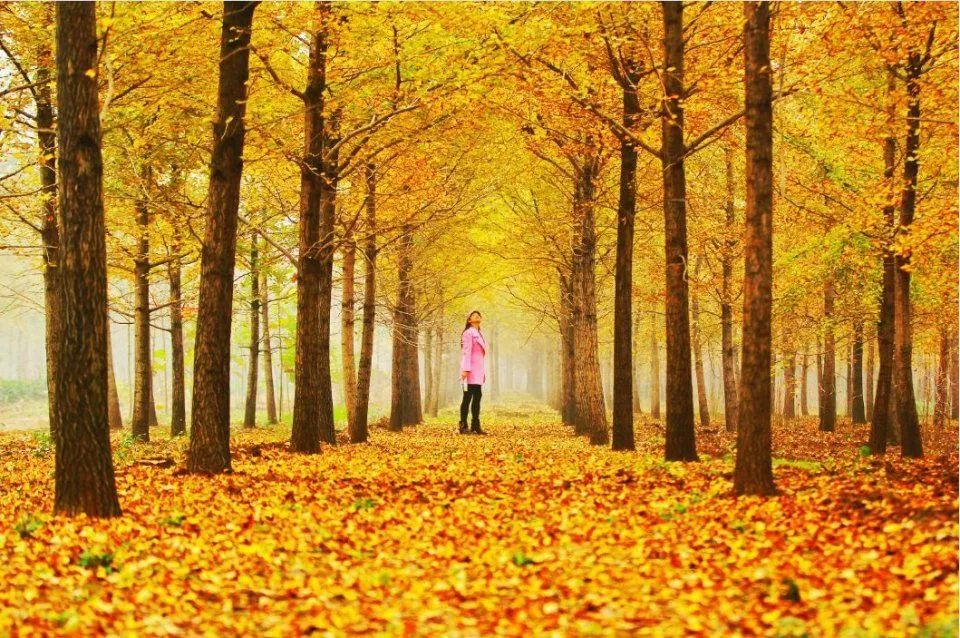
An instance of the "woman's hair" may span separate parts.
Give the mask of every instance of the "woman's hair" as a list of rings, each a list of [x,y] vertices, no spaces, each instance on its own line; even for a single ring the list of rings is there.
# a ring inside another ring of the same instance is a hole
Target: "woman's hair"
[[[481,313],[477,310],[473,310],[468,314],[465,326],[462,332],[462,333],[466,331],[466,330],[470,328],[470,318],[475,314],[476,314],[482,317],[482,313]]]

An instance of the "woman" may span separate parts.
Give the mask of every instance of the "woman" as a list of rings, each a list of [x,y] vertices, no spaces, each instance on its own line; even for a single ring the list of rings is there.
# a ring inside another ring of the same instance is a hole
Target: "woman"
[[[486,381],[485,358],[487,345],[480,329],[480,325],[482,317],[480,311],[473,311],[469,315],[461,337],[462,355],[460,368],[462,385],[465,384],[460,410],[459,433],[464,434],[472,432],[476,434],[485,434],[480,425],[479,416],[482,384]],[[468,407],[472,416],[470,429],[468,430],[466,422]]]

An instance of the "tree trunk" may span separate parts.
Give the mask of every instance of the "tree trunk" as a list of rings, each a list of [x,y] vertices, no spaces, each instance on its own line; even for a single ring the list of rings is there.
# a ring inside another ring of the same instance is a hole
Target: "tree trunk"
[[[745,263],[742,362],[742,402],[740,406],[734,479],[734,494],[770,495],[776,492],[772,474],[770,381],[771,374],[772,258],[772,96],[769,53],[769,2],[744,3],[744,36],[746,159]]]
[[[640,323],[641,313],[633,313],[633,327],[632,334],[633,340],[632,355],[632,371],[634,384],[633,393],[633,408],[634,414],[642,414],[642,408],[640,399],[641,395],[640,370],[640,342],[637,336],[640,331]]]
[[[854,331],[851,361],[851,390],[852,408],[851,413],[853,424],[867,423],[866,418],[863,391],[863,320],[856,320],[854,324]]]
[[[828,277],[825,281],[823,290],[824,308],[824,318],[823,363],[822,376],[820,384],[819,429],[823,431],[831,432],[835,430],[836,414],[836,389],[834,321],[833,316],[835,293],[833,279]]]
[[[196,332],[190,442],[187,463],[187,470],[194,473],[217,473],[231,470],[230,440],[230,359],[233,289],[240,184],[242,171],[250,39],[255,2],[225,3],[220,43],[218,99],[213,128],[213,141],[207,198],[206,227],[201,256],[201,274]]]
[[[783,356],[782,365],[784,381],[783,417],[786,419],[794,419],[796,416],[795,403],[796,405],[796,377],[795,373],[796,363],[796,352],[785,352]]]
[[[143,441],[149,441],[149,428],[151,424],[151,416],[156,412],[151,403],[153,390],[152,371],[152,353],[150,327],[150,293],[149,274],[151,266],[149,248],[149,229],[150,219],[148,203],[144,194],[137,198],[135,205],[138,234],[138,242],[137,253],[134,259],[134,286],[135,290],[134,331],[135,352],[134,361],[134,398],[131,421],[132,434],[134,438]],[[148,192],[152,179],[152,170],[148,164],[141,169],[141,193]]]
[[[922,441],[914,393],[912,366],[912,337],[910,293],[911,273],[910,266],[911,258],[909,252],[895,255],[894,302],[894,340],[895,358],[894,381],[897,421],[900,431],[902,457],[923,457]],[[904,154],[903,190],[900,203],[900,232],[908,233],[914,217],[916,201],[916,188],[919,170],[920,126],[921,109],[919,79],[922,63],[919,52],[911,51],[907,68],[907,91],[908,95],[907,132]]]
[[[275,388],[273,368],[273,357],[269,318],[269,302],[268,281],[266,272],[261,271],[261,280],[259,289],[262,332],[262,340],[263,368],[266,402],[267,421],[270,425],[278,423],[278,419],[275,395]]]
[[[709,407],[705,378],[703,357],[700,328],[700,320],[699,299],[696,293],[693,293],[691,301],[692,325],[692,335],[699,413],[701,426],[705,428],[710,426]]]
[[[609,437],[600,370],[597,328],[595,268],[596,250],[596,236],[594,210],[596,199],[596,182],[599,176],[599,159],[586,155],[579,164],[575,188],[574,209],[576,228],[573,256],[572,290],[573,294],[572,314],[576,393],[575,397],[580,433],[587,435],[592,445],[606,445],[609,441]]]
[[[424,395],[424,401],[427,414],[431,412],[435,389],[434,382],[434,370],[433,366],[434,362],[433,352],[434,348],[433,337],[433,328],[428,326],[425,331],[424,354],[424,382],[425,386]]]
[[[891,190],[889,202],[884,206],[883,212],[888,238],[883,250],[883,274],[877,333],[879,366],[873,408],[869,446],[873,454],[881,455],[885,453],[888,442],[895,443],[890,436],[896,433],[894,410],[891,410],[893,398],[894,322],[894,298],[895,262],[891,244],[894,225],[895,208],[893,199],[894,175],[896,160],[896,140],[892,133],[884,139],[884,180]],[[892,73],[887,73],[888,106],[887,110],[888,126],[892,126],[895,115],[893,93],[895,89],[895,80]]]
[[[254,428],[256,424],[256,414],[258,390],[258,360],[260,348],[260,292],[259,288],[260,278],[259,266],[258,262],[259,258],[257,242],[258,238],[256,230],[251,232],[250,263],[250,310],[249,319],[250,325],[249,360],[244,422],[244,428]]]
[[[809,360],[805,344],[805,350],[802,355],[801,362],[801,373],[799,385],[800,387],[800,412],[801,416],[808,416],[809,412],[808,405],[808,376]]]
[[[405,223],[403,229],[403,234],[399,243],[398,276],[399,277],[398,298],[394,313],[390,427],[391,431],[400,431],[404,426],[415,425],[422,422],[422,412],[419,379],[418,334],[415,295],[412,279],[413,273],[413,237],[414,229],[412,223]]]
[[[560,274],[560,305],[559,328],[561,339],[561,372],[562,378],[561,391],[562,403],[561,414],[563,423],[574,427],[578,421],[575,396],[576,392],[576,378],[575,369],[577,365],[574,350],[574,341],[572,317],[573,309],[573,294],[571,284],[571,277]]]
[[[960,331],[954,330],[953,334],[951,355],[950,358],[950,399],[951,403],[950,412],[950,418],[955,420],[958,419],[958,411],[960,411]]]
[[[62,296],[55,387],[55,485],[54,514],[85,514],[92,517],[120,516],[111,455],[108,419],[107,279],[102,177],[101,136],[96,75],[89,77],[88,70],[97,70],[96,6],[92,3],[64,3],[56,5],[57,90],[58,104],[57,146],[60,150],[58,184],[61,223],[58,266]]]
[[[361,348],[358,368],[356,402],[353,419],[347,424],[351,443],[365,442],[368,437],[368,412],[373,350],[373,341],[375,324],[376,284],[375,270],[377,253],[376,236],[376,177],[374,164],[364,164],[364,172],[366,191],[366,236],[363,250],[365,266],[362,326],[361,331]]]
[[[864,401],[865,413],[865,417],[868,422],[872,422],[872,415],[874,396],[873,398],[874,386],[874,369],[875,363],[874,344],[872,339],[868,339],[866,344],[867,350],[865,369],[865,378],[864,385],[865,397]]]
[[[735,223],[733,170],[733,146],[727,143],[724,148],[726,187],[725,212],[726,233],[721,260],[722,279],[721,284],[721,325],[722,369],[724,396],[725,427],[728,432],[735,431],[738,420],[738,384],[736,376],[736,352],[733,335],[733,298],[732,285],[734,252],[736,248],[736,241],[734,233]]]
[[[352,228],[348,227],[343,241],[342,252],[342,285],[341,308],[341,358],[343,377],[344,398],[348,423],[352,420],[356,402],[355,339],[355,275],[356,245],[354,240]]]
[[[951,345],[949,324],[941,324],[939,331],[939,353],[936,377],[936,392],[934,408],[934,425],[940,427],[946,425],[948,419],[949,401],[949,365]]]
[[[327,3],[319,3],[320,20],[311,45],[306,89],[304,93],[304,113],[305,147],[301,165],[299,236],[299,249],[297,273],[297,302],[295,382],[291,440],[291,450],[303,453],[317,453],[320,446],[322,377],[321,368],[321,281],[323,268],[320,257],[321,241],[321,194],[323,177],[324,131],[324,93],[326,89],[327,25]]]
[[[632,142],[624,138],[620,140],[621,162],[620,166],[616,261],[615,269],[613,380],[612,446],[613,450],[635,450],[633,416],[635,409],[633,378],[632,289],[632,274],[636,193],[637,149]],[[622,97],[622,120],[625,128],[632,129],[640,110],[636,87],[637,78],[634,63],[622,64],[624,74],[621,79]],[[615,75],[620,78],[621,72],[617,71]]]
[[[651,368],[650,377],[650,387],[651,417],[657,420],[661,419],[660,400],[660,378],[661,374],[660,369],[659,346],[657,339],[656,328],[656,316],[651,313],[651,337],[650,364]]]
[[[120,407],[113,362],[112,347],[112,342],[108,320],[107,335],[107,362],[108,384],[108,421],[110,430],[121,430],[123,426],[122,419],[122,415]]]
[[[686,222],[684,120],[682,100],[685,95],[684,66],[683,4],[679,2],[662,2],[664,32],[663,43],[664,49],[662,139],[661,156],[663,171],[666,271],[666,348],[667,352],[666,431],[665,460],[698,461],[695,439],[687,272],[688,256]]]
[[[171,259],[168,265],[169,299],[170,307],[170,325],[172,348],[172,382],[171,405],[171,436],[178,436],[186,433],[185,365],[182,310],[183,310],[181,275],[181,236],[178,224],[174,223],[171,251]]]
[[[38,53],[38,68],[36,79],[39,85],[36,91],[36,119],[39,150],[38,162],[41,182],[42,206],[41,239],[43,246],[43,266],[45,317],[45,345],[49,427],[51,435],[55,440],[58,427],[55,395],[58,372],[58,353],[62,306],[60,284],[59,251],[60,243],[57,214],[57,178],[56,174],[57,152],[55,122],[51,82],[53,62],[50,46],[43,42]],[[53,18],[54,7],[48,5],[45,9],[43,26],[49,26]]]

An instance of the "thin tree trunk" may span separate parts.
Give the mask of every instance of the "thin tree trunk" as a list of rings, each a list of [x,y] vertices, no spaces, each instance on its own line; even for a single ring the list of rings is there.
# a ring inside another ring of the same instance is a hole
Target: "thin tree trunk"
[[[641,312],[633,313],[633,330],[632,334],[633,338],[632,358],[633,378],[634,382],[633,397],[633,408],[634,414],[642,414],[642,408],[640,399],[641,395],[640,372],[640,342],[637,336],[640,331],[640,326]]]
[[[894,301],[894,381],[897,421],[900,432],[902,457],[923,457],[922,441],[913,384],[911,307],[910,296],[911,272],[910,268],[911,258],[909,253],[895,254]],[[908,232],[913,221],[916,202],[916,189],[919,169],[920,129],[921,108],[919,79],[922,63],[919,52],[911,51],[906,69],[908,101],[907,118],[907,134],[904,153],[903,191],[901,196],[899,227],[901,232]]]
[[[572,286],[573,294],[572,315],[576,386],[575,398],[580,432],[588,436],[593,445],[606,445],[609,441],[609,436],[600,371],[597,329],[595,268],[596,250],[596,236],[594,210],[596,199],[596,181],[599,176],[599,160],[595,157],[587,156],[579,163],[574,204],[574,213],[577,231],[574,245]]]
[[[868,339],[866,344],[867,350],[864,388],[865,394],[864,406],[865,408],[865,417],[868,422],[872,422],[872,414],[874,398],[874,368],[875,364],[874,343],[872,339]]]
[[[801,416],[808,416],[809,412],[808,403],[808,377],[809,359],[805,344],[805,346],[805,350],[802,355],[801,362],[800,391],[800,412]]]
[[[250,311],[249,315],[250,329],[250,337],[248,353],[248,373],[244,423],[244,428],[252,428],[256,426],[256,414],[258,390],[258,360],[260,348],[260,294],[259,285],[260,281],[258,243],[257,231],[253,231],[251,235],[250,260]]]
[[[433,401],[433,395],[435,391],[434,385],[433,352],[434,348],[432,327],[428,326],[425,331],[424,354],[424,383],[425,387],[424,394],[424,400],[427,414],[430,414]]]
[[[770,77],[769,42],[769,2],[744,3],[744,55],[746,102],[745,126],[746,130],[746,199],[744,251],[745,257],[741,403],[737,436],[737,448],[734,472],[734,494],[770,495],[776,492],[772,473],[770,381],[771,359],[772,275],[772,91]]]
[[[55,482],[54,513],[70,515],[83,514],[93,517],[120,516],[111,455],[108,420],[107,277],[102,178],[101,134],[96,76],[90,77],[86,72],[97,69],[96,6],[92,3],[57,3],[56,8],[57,90],[58,104],[57,146],[60,151],[58,185],[61,224],[58,263],[62,295],[55,390]]]
[[[785,352],[782,361],[782,366],[784,381],[784,391],[783,408],[782,412],[784,419],[794,419],[796,416],[795,406],[796,402],[796,377],[795,373],[796,363],[796,352]]]
[[[733,334],[733,298],[732,285],[734,252],[737,244],[734,233],[735,223],[733,170],[733,146],[727,143],[724,148],[726,187],[725,212],[726,233],[721,260],[722,279],[721,284],[721,321],[722,373],[723,377],[725,426],[728,432],[735,431],[738,420],[738,382],[736,376],[736,351]]]
[[[319,397],[320,437],[322,441],[331,445],[336,445],[336,435],[334,419],[330,354],[331,315],[337,186],[339,179],[339,110],[328,119],[329,128],[324,137],[324,151],[323,174],[320,184],[321,194],[320,244],[318,258],[320,264],[319,291],[319,327],[320,339],[318,351],[319,377]],[[323,13],[322,7],[331,7],[329,3],[324,2],[319,5]],[[328,144],[331,150],[327,151]]]
[[[651,369],[650,378],[650,387],[651,417],[657,420],[661,419],[660,400],[661,389],[660,386],[660,378],[661,374],[660,369],[659,346],[657,339],[656,328],[656,316],[651,314],[651,331],[650,354]]]
[[[36,90],[36,117],[42,202],[41,240],[43,245],[43,266],[45,317],[45,345],[49,427],[51,435],[55,441],[58,428],[55,391],[58,372],[58,354],[62,308],[60,281],[59,255],[60,241],[57,214],[57,178],[56,173],[57,151],[54,107],[52,97],[51,77],[54,63],[49,43],[41,40],[36,78],[39,85]],[[45,5],[43,14],[44,26],[49,26],[53,23],[54,5]]]
[[[852,407],[851,414],[853,423],[858,424],[867,423],[866,418],[863,391],[863,320],[856,320],[854,324],[854,330],[851,361],[851,387]]]
[[[304,108],[305,149],[301,164],[299,236],[299,249],[297,273],[297,306],[294,399],[291,439],[291,449],[296,452],[315,453],[320,450],[321,396],[322,392],[321,369],[321,273],[323,268],[320,257],[321,239],[321,195],[323,175],[324,132],[324,95],[326,88],[327,28],[328,4],[318,3],[319,25],[313,35],[310,51],[307,86],[303,94]]]
[[[171,259],[168,265],[169,299],[170,307],[170,325],[172,348],[172,376],[171,411],[171,437],[186,434],[185,364],[183,326],[183,307],[181,277],[181,259],[180,254],[182,247],[179,227],[175,222],[173,230],[173,238],[171,246]]]
[[[149,441],[149,428],[151,424],[151,416],[156,412],[151,403],[153,390],[152,371],[152,353],[150,327],[150,293],[149,274],[150,270],[149,235],[150,216],[146,195],[140,195],[135,203],[138,232],[138,242],[137,253],[134,259],[134,286],[135,290],[134,329],[135,354],[134,359],[134,398],[131,421],[132,436],[142,441]],[[141,168],[141,191],[145,193],[149,189],[152,178],[152,170],[148,164]]]
[[[682,100],[685,95],[684,76],[683,4],[679,2],[662,2],[664,32],[663,43],[664,49],[662,139],[661,157],[663,172],[666,272],[666,292],[667,410],[665,460],[684,461],[698,461],[695,439],[687,272],[688,256],[686,222],[686,195],[684,161],[684,118]]]
[[[939,353],[936,377],[936,394],[934,408],[934,425],[941,427],[947,423],[949,406],[949,363],[951,348],[951,344],[949,324],[941,324],[939,331]]]
[[[833,278],[828,278],[824,283],[823,291],[824,307],[824,315],[823,368],[822,372],[819,413],[819,430],[830,432],[835,431],[836,413],[836,385],[834,320],[833,315],[835,294]]]
[[[213,128],[213,147],[210,165],[205,234],[203,244],[195,348],[190,443],[187,461],[187,470],[194,473],[219,473],[231,470],[230,447],[230,369],[231,323],[240,184],[242,171],[249,64],[249,46],[255,2],[225,3],[220,41],[218,99]]]
[[[348,227],[343,241],[342,252],[342,286],[341,309],[341,355],[345,404],[348,424],[353,418],[356,398],[355,327],[355,275],[356,245],[354,240],[352,227]]]
[[[954,329],[953,334],[950,361],[950,399],[951,403],[950,414],[950,418],[955,420],[958,419],[958,411],[960,411],[960,331]]]
[[[572,316],[573,312],[573,295],[571,283],[572,275],[568,276],[560,274],[560,306],[559,329],[561,338],[562,406],[561,413],[563,423],[575,427],[578,420],[575,397],[576,391],[576,376],[575,371],[577,363],[575,358]]]
[[[112,341],[108,322],[107,335],[107,350],[108,396],[108,421],[110,430],[121,430],[123,426],[118,392],[116,382],[113,362],[112,347]]]
[[[269,320],[269,296],[267,275],[265,271],[261,271],[261,280],[259,289],[261,320],[263,336],[262,340],[263,368],[266,402],[267,422],[272,425],[278,422],[277,408],[275,397],[275,385],[274,381],[272,343]]]
[[[705,377],[700,327],[700,315],[698,294],[694,293],[691,299],[692,329],[693,348],[699,412],[701,426],[705,428],[710,426],[709,407]]]
[[[403,229],[403,234],[399,244],[398,275],[399,279],[398,298],[394,313],[394,336],[393,340],[390,429],[399,432],[404,426],[415,425],[422,421],[422,412],[419,381],[418,330],[416,323],[416,303],[413,282],[413,225],[407,222]]]
[[[896,140],[891,131],[884,141],[884,180],[891,190],[888,203],[884,206],[883,213],[888,239],[883,249],[883,274],[877,333],[879,365],[871,426],[869,446],[873,454],[884,455],[888,442],[892,444],[891,435],[896,435],[895,412],[891,408],[893,399],[894,323],[894,309],[895,263],[891,245],[895,212],[893,188],[896,159]],[[888,126],[892,126],[895,115],[894,102],[895,79],[892,73],[888,73],[887,79],[888,105],[887,112]]]
[[[376,259],[377,255],[376,234],[376,179],[375,166],[368,162],[364,167],[366,194],[365,206],[366,212],[366,234],[363,251],[365,266],[363,305],[362,309],[361,346],[358,369],[356,401],[353,419],[349,422],[348,429],[351,443],[365,442],[368,437],[368,412],[373,352],[373,341],[375,325],[376,281]]]
[[[632,274],[636,193],[637,149],[632,142],[624,137],[621,141],[621,164],[620,168],[616,260],[615,273],[613,380],[612,446],[613,450],[635,450],[633,416],[635,409],[633,380],[632,287]],[[614,76],[620,79],[622,91],[622,120],[625,128],[632,129],[640,110],[640,105],[636,90],[637,76],[635,64],[631,61],[614,69]]]

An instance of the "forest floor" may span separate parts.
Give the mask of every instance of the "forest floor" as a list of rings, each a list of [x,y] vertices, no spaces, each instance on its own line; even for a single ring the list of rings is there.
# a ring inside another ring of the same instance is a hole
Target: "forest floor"
[[[537,405],[517,403],[485,407],[487,437],[456,435],[453,416],[395,433],[374,428],[370,444],[327,448],[314,457],[289,454],[283,427],[236,431],[234,473],[210,478],[180,473],[186,440],[135,444],[122,435],[113,440],[123,518],[105,521],[51,517],[53,455],[48,437],[33,433],[0,433],[0,634],[283,636],[307,633],[428,636],[545,635],[746,635],[957,636],[958,503],[957,427],[925,432],[926,459],[904,463],[896,450],[880,461],[861,454],[867,430],[842,423],[835,434],[818,433],[813,417],[775,426],[775,473],[780,495],[767,499],[730,497],[733,436],[716,429],[699,433],[700,464],[669,464],[660,460],[661,426],[643,418],[638,424],[638,453],[620,453],[589,446]]]

